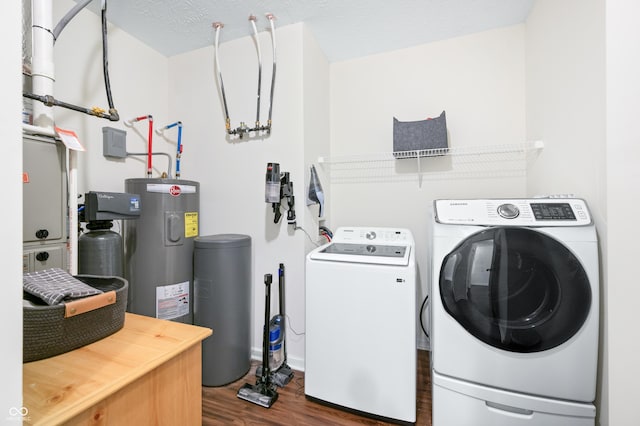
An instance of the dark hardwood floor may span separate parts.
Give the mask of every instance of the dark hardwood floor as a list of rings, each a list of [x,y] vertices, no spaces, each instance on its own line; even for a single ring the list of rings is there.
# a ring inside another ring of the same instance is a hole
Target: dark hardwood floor
[[[268,409],[237,398],[236,394],[239,388],[246,383],[255,384],[256,379],[255,374],[257,363],[252,363],[252,367],[247,375],[241,379],[228,385],[219,387],[203,387],[203,425],[299,425],[303,426],[322,425],[383,425],[390,424],[384,422],[323,405],[307,400],[304,393],[304,373],[296,371],[294,379],[284,388],[278,388],[279,398],[272,407]],[[431,379],[429,369],[429,352],[420,350],[418,354],[417,415],[416,425],[424,426],[431,426]]]

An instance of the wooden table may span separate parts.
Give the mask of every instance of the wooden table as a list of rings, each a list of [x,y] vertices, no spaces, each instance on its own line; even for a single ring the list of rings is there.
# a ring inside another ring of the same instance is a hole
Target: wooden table
[[[124,328],[101,340],[73,351],[43,360],[23,364],[23,406],[29,411],[23,418],[24,424],[43,425],[79,424],[124,425],[201,425],[202,413],[202,360],[201,341],[213,333],[206,328],[126,313]]]

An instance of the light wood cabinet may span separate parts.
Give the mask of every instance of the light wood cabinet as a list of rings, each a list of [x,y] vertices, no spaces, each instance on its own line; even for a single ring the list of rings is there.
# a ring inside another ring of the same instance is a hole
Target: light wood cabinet
[[[81,424],[120,425],[126,424],[145,425],[201,425],[202,415],[202,360],[201,341],[213,333],[211,329],[127,313],[123,329],[99,341],[70,352],[39,361],[23,364],[23,405],[28,411],[23,418],[24,424],[39,425]]]

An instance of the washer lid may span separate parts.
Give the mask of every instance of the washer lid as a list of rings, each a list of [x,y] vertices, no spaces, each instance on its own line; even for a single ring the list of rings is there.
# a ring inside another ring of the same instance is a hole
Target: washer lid
[[[310,253],[310,259],[337,262],[360,263],[386,265],[407,266],[409,263],[409,257],[411,253],[411,246],[374,244],[352,243],[346,243],[334,242],[321,247]]]

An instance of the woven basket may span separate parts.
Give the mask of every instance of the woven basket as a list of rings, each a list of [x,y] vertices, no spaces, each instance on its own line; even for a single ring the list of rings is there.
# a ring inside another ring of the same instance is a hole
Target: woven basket
[[[123,327],[127,301],[128,283],[124,278],[83,275],[74,277],[95,288],[102,290],[106,294],[89,297],[72,303],[62,303],[51,306],[45,304],[35,297],[23,292],[23,299],[38,306],[23,306],[23,362],[30,362],[58,355],[78,348],[97,341],[114,333]],[[110,301],[104,303],[100,302],[101,297]],[[79,303],[77,310],[74,303]],[[112,299],[115,292],[115,300]]]

